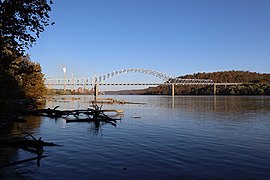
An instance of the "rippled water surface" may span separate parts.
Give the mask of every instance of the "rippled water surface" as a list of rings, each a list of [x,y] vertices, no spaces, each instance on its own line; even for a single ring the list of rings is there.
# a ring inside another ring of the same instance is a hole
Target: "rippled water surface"
[[[64,119],[52,119],[45,117],[28,117],[28,122],[14,127],[12,133],[25,131],[33,133],[37,137],[41,137],[47,141],[63,145],[59,147],[46,147],[44,154],[49,156],[41,160],[41,164],[38,168],[35,161],[12,167],[6,168],[4,173],[6,178],[45,179],[145,179],[153,178],[158,179],[266,179],[270,179],[270,97],[256,97],[192,96],[177,96],[173,98],[169,96],[108,96],[118,99],[134,102],[139,102],[147,104],[103,105],[103,109],[121,109],[125,110],[123,119],[118,122],[116,128],[110,124],[66,123]],[[52,108],[58,104],[61,109],[88,108],[91,97],[83,96],[77,96],[81,99],[73,101],[66,99],[47,101],[47,107]],[[11,160],[19,160],[32,157],[32,154],[19,150],[14,152]]]

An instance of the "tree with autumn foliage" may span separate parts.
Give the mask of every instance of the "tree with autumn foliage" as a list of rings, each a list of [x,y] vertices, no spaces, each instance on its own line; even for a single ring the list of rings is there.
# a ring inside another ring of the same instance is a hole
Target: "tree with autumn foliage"
[[[24,54],[26,49],[30,48],[36,41],[40,37],[40,33],[44,31],[45,27],[49,25],[49,13],[51,10],[52,1],[42,0],[0,0],[0,99],[38,98],[42,97],[45,93],[44,78],[39,64],[31,62],[28,56]]]
[[[12,70],[16,80],[21,88],[25,94],[25,98],[41,98],[45,96],[46,94],[46,88],[44,84],[44,74],[42,74],[42,70],[40,64],[32,62],[31,61],[29,56],[27,54],[27,56],[16,59],[12,64]]]
[[[210,73],[195,73],[192,75],[187,75],[178,77],[178,78],[189,79],[210,79],[217,83],[241,83],[241,85],[231,86],[218,86],[216,93],[219,95],[270,95],[270,74],[263,74],[254,72],[244,71],[237,71],[231,70],[233,71],[214,72]],[[195,86],[175,85],[175,95],[213,95],[213,86]],[[144,94],[160,94],[169,93],[168,89],[164,89],[164,86],[160,85],[161,86],[146,89],[139,93]]]

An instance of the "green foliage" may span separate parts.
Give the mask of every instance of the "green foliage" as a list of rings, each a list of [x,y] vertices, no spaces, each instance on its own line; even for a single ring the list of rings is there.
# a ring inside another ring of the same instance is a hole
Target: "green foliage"
[[[23,56],[25,48],[29,48],[35,43],[41,32],[43,32],[45,27],[49,25],[49,17],[48,13],[52,10],[49,4],[52,4],[52,1],[48,2],[45,0],[0,0],[0,99],[10,99],[33,98],[41,98],[47,93],[44,84],[44,76],[41,72],[41,68],[39,64],[34,63],[30,61],[28,56]]]
[[[53,95],[51,96],[56,95],[71,95],[72,94],[70,90],[66,90],[66,91],[59,89],[48,89],[47,91],[47,95]]]
[[[0,0],[0,36],[1,52],[6,52],[10,51],[14,53],[19,53],[22,55],[24,51],[24,48],[28,48],[32,46],[32,44],[36,42],[36,38],[40,37],[40,33],[44,31],[44,27],[49,25],[49,17],[48,13],[52,10],[50,6],[46,0]]]

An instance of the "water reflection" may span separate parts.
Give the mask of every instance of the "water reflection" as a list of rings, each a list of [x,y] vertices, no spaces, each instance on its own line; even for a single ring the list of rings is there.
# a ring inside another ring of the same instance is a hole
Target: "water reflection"
[[[154,105],[167,108],[172,107],[172,109],[185,110],[183,111],[198,114],[205,113],[216,116],[233,116],[234,119],[245,119],[251,114],[258,114],[263,115],[261,114],[270,115],[270,97],[264,96],[260,97],[256,96],[257,97],[237,96],[195,96],[197,97],[191,96],[176,96],[164,102],[164,98],[159,98],[156,103],[154,101]],[[166,103],[173,103],[170,105]]]
[[[77,123],[85,123],[90,124],[90,125],[87,131],[88,131],[88,134],[92,134],[92,135],[96,136],[100,134],[102,135],[102,129],[103,131],[102,127],[106,125],[109,125],[115,127],[117,126],[117,120],[111,120],[107,121],[101,121],[85,122],[74,122]],[[119,115],[122,117],[122,114]],[[118,116],[113,116],[116,117]]]
[[[23,173],[20,173],[19,167],[14,166],[8,167],[2,167],[13,162],[19,161],[22,160],[19,151],[19,149],[15,147],[6,147],[2,145],[0,145],[0,168],[0,179],[10,179],[8,178],[15,179],[19,179],[23,178]],[[28,116],[30,117],[24,117],[24,119],[28,120],[24,123],[15,123],[11,126],[0,130],[0,140],[6,141],[6,140],[20,136],[26,133],[32,134],[36,136],[38,135],[38,131],[36,130],[40,128],[41,120],[43,118],[36,116]],[[30,153],[28,157],[32,156],[31,155]],[[39,159],[38,156],[37,159]]]
[[[172,100],[172,109],[176,108],[175,107],[175,97],[173,95]]]
[[[96,136],[100,134],[102,135],[102,126],[107,125],[105,124],[109,124],[105,122],[92,122],[91,124],[90,122],[90,127],[88,129],[88,133],[94,135],[92,136]]]

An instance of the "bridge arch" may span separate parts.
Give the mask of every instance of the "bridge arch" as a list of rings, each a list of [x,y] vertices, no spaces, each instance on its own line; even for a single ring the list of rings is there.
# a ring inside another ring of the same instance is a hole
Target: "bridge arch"
[[[116,70],[102,75],[96,76],[95,79],[96,83],[101,83],[106,80],[119,75],[129,73],[141,73],[151,75],[156,77],[160,79],[165,82],[172,78],[172,77],[164,73],[163,73],[153,70],[141,68],[128,68],[126,69]]]

